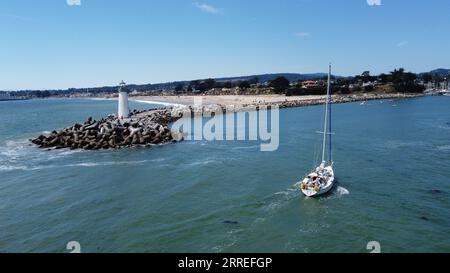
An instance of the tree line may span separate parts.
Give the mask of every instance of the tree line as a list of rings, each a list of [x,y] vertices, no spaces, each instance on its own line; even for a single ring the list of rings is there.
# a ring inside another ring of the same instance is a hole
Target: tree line
[[[326,93],[326,85],[327,77],[310,79],[318,82],[319,84],[305,88],[302,82],[290,82],[286,77],[280,76],[268,82],[263,83],[256,77],[245,80],[216,80],[211,78],[202,80],[195,80],[188,82],[176,82],[163,84],[131,85],[127,85],[130,90],[152,94],[158,91],[154,88],[161,88],[158,90],[171,90],[176,94],[201,94],[213,89],[227,89],[238,88],[242,90],[250,89],[271,88],[273,93],[291,95],[321,95]],[[425,91],[424,83],[436,82],[438,83],[444,81],[445,77],[429,73],[417,74],[405,71],[402,67],[387,73],[382,73],[378,75],[371,75],[369,71],[365,71],[359,75],[348,77],[336,77],[332,76],[332,87],[333,93],[342,94],[346,94],[358,92],[370,92],[379,90],[381,86],[387,86],[390,92],[411,93],[419,93]],[[117,87],[111,86],[101,87],[83,89],[77,89],[73,88],[66,90],[37,90],[39,91],[28,90],[9,92],[13,96],[44,98],[54,96],[89,95],[93,95],[117,92]]]
[[[433,82],[441,82],[445,78],[427,73],[423,74],[416,74],[411,72],[407,72],[404,68],[399,68],[387,73],[382,73],[378,75],[371,75],[369,71],[365,71],[359,75],[348,77],[338,77],[332,76],[332,86],[333,93],[346,94],[357,92],[369,92],[376,91],[379,85],[389,86],[391,92],[406,93],[420,93],[425,90],[424,83]],[[198,80],[192,81],[187,85],[179,84],[175,89],[175,93],[203,93],[209,90],[219,88],[234,88],[247,89],[252,87],[257,88],[263,88],[268,87],[272,88],[274,93],[278,94],[295,95],[321,95],[326,94],[326,85],[327,77],[312,79],[320,83],[315,86],[305,88],[301,82],[292,83],[286,77],[280,76],[271,81],[266,85],[260,85],[258,78],[243,81],[225,82],[216,81],[212,79]]]
[[[176,93],[202,93],[212,89],[229,89],[239,87],[237,88],[245,89],[250,88],[254,85],[259,84],[259,79],[256,77],[248,80],[232,81],[218,81],[211,78],[203,80],[194,80],[190,82],[186,86],[186,84],[179,83],[174,89]]]
[[[377,91],[381,86],[388,87],[387,90],[400,93],[422,93],[425,89],[424,84],[431,82],[442,82],[445,78],[427,73],[423,74],[417,74],[410,72],[406,72],[404,68],[396,69],[387,74],[383,73],[377,75],[371,75],[369,71],[365,71],[360,75],[352,76],[354,77],[338,78],[332,76],[332,82],[331,86],[333,93],[346,94],[357,92],[368,92]],[[294,87],[286,85],[286,81],[278,79],[277,83],[282,83],[282,85],[276,84],[278,90],[284,92],[288,95],[321,95],[326,94],[326,79],[316,79],[324,83],[324,84],[310,88],[304,88],[300,83],[294,86]]]

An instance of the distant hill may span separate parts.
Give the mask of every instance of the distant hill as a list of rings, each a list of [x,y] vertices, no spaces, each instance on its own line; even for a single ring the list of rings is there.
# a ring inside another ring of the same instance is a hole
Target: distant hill
[[[234,82],[250,80],[256,78],[257,78],[259,83],[269,82],[280,76],[287,78],[290,81],[299,81],[304,80],[322,78],[328,75],[325,73],[312,73],[308,74],[286,73],[274,73],[272,74],[264,74],[244,76],[229,77],[213,78],[216,82],[228,82],[226,81]],[[178,84],[187,85],[191,82],[189,81],[178,81],[176,82],[172,82],[152,84],[138,85],[129,85],[129,88],[133,90],[149,90],[174,89]],[[335,77],[340,77],[339,75]]]
[[[215,81],[220,82],[235,82],[254,79],[254,78],[258,78],[258,82],[261,83],[269,82],[278,77],[284,77],[293,82],[326,77],[327,73],[311,73],[307,74],[289,73],[274,73],[272,74],[264,74],[244,76],[214,78]],[[116,92],[118,87],[119,86],[105,86],[103,87],[79,88],[72,88],[65,90],[22,90],[18,92],[25,95],[29,92],[44,92],[46,91],[51,92],[52,95],[58,93],[83,93],[87,92],[91,93]],[[189,85],[190,81],[174,81],[176,82],[171,82],[151,84],[129,84],[128,87],[130,90],[145,91],[168,90],[173,90],[180,84],[185,86]],[[431,71],[418,74],[420,76],[428,73],[440,77],[450,77],[450,69],[439,68]],[[333,75],[338,78],[345,78],[341,76]]]
[[[233,77],[217,78],[214,80],[219,81],[241,81],[248,80],[256,78],[258,78],[260,84],[261,83],[268,82],[273,80],[277,78],[278,77],[284,77],[288,79],[290,82],[295,81],[312,79],[321,78],[327,76],[327,74],[325,73],[313,73],[309,74],[287,73],[275,73],[273,74],[265,74],[246,76]]]
[[[431,70],[433,71],[425,72],[418,75],[421,75],[426,74],[430,74],[434,76],[445,77],[449,77],[450,73],[450,69],[438,68],[440,69]]]
[[[304,80],[322,78],[328,75],[325,73],[311,73],[307,74],[287,73],[276,73],[272,74],[264,74],[244,76],[213,78],[216,82],[228,82],[226,81],[235,82],[249,80],[257,78],[259,83],[269,82],[280,76],[286,77],[290,81],[300,81]],[[175,89],[177,85],[181,84],[187,86],[192,81],[180,81],[160,83],[150,84],[130,84],[126,86],[131,90],[144,91],[167,90],[171,90]],[[102,92],[116,92],[118,87],[119,86],[105,86],[101,87],[79,88],[70,88],[66,90],[46,90],[53,93],[68,92],[74,93],[78,92],[82,93],[87,92],[95,93]],[[22,92],[43,91],[45,90],[22,90]],[[196,79],[199,80],[205,80],[203,79]],[[341,77],[340,75],[335,77]]]

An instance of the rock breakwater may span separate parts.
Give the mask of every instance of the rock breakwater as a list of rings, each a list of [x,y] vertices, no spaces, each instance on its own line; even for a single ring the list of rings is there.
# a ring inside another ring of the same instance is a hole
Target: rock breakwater
[[[146,111],[133,111],[130,118],[126,119],[119,119],[113,115],[97,120],[90,117],[83,123],[77,123],[72,126],[59,131],[54,131],[47,135],[42,135],[30,141],[42,148],[49,148],[61,149],[65,148],[74,149],[97,150],[102,149],[117,149],[135,146],[148,146],[166,143],[175,141],[168,124],[175,121],[180,117],[174,117],[171,113],[171,109],[166,108]]]

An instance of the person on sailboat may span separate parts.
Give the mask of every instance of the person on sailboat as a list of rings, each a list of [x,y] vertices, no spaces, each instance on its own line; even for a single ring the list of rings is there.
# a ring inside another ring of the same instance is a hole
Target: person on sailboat
[[[321,182],[319,181],[321,180],[319,176],[317,176],[316,178],[315,176],[313,183],[314,181],[314,185],[320,185]]]
[[[314,179],[314,177],[311,177],[308,182],[308,187],[313,187],[315,182]]]

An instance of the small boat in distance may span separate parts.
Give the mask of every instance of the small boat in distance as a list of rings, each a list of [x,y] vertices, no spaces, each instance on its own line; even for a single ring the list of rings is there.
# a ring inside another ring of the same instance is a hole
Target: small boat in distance
[[[331,148],[332,141],[331,136],[331,90],[331,63],[329,67],[327,89],[327,93],[325,107],[325,114],[324,131],[319,133],[323,133],[322,160],[321,164],[312,172],[305,178],[301,181],[300,186],[302,193],[309,197],[318,196],[326,193],[333,187],[335,179],[335,174],[334,174],[332,157]],[[327,135],[328,137],[328,161],[326,159]]]

